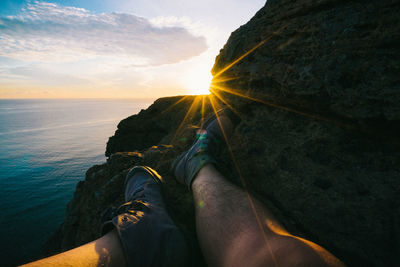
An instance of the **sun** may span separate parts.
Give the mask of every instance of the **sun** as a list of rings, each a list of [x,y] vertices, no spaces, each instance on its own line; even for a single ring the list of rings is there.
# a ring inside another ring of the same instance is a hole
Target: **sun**
[[[211,73],[209,71],[199,72],[201,71],[196,71],[191,73],[190,73],[185,77],[184,78],[184,83],[185,87],[189,94],[196,95],[201,95],[210,94],[209,88],[211,83],[212,77]]]

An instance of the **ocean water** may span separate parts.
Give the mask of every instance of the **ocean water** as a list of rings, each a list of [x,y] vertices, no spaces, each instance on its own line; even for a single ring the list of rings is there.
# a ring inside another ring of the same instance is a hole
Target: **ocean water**
[[[120,120],[138,112],[151,104],[154,100],[74,100],[70,99],[60,100],[46,100],[0,100],[0,255],[2,259],[1,266],[11,266],[29,261],[40,255],[42,246],[57,229],[63,221],[67,202],[71,200],[77,182],[84,179],[85,171],[93,165],[105,162],[104,151],[109,136],[113,135]]]

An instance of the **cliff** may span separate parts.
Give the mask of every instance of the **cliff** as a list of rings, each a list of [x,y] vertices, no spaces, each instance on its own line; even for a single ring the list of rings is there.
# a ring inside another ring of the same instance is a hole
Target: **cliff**
[[[190,244],[194,266],[201,266],[205,265],[196,241],[194,222],[194,212],[191,196],[186,187],[178,184],[170,173],[170,167],[173,160],[194,141],[193,128],[200,126],[201,118],[208,116],[212,109],[208,97],[198,96],[178,96],[158,99],[147,109],[140,112],[121,121],[114,136],[110,138],[107,146],[106,155],[109,156],[106,163],[91,167],[86,173],[85,180],[78,183],[73,198],[67,207],[65,220],[59,231],[48,241],[45,247],[45,254],[49,255],[81,245],[99,237],[101,226],[101,214],[108,207],[117,207],[123,203],[123,183],[128,170],[135,165],[145,165],[150,166],[158,171],[166,182],[167,205],[170,213],[184,232]]]
[[[400,105],[399,74],[400,44],[399,1],[370,1],[308,0],[271,0],[245,25],[235,31],[217,57],[212,72],[214,76],[210,97],[185,96],[159,99],[148,109],[121,121],[115,134],[108,142],[106,153],[109,158],[106,164],[89,168],[85,180],[78,184],[74,197],[67,209],[66,219],[58,234],[49,245],[53,251],[68,249],[99,237],[100,213],[108,206],[121,204],[123,179],[129,168],[137,164],[145,164],[157,169],[166,181],[167,201],[170,212],[192,244],[193,264],[203,265],[201,254],[196,246],[192,197],[184,187],[176,183],[169,170],[171,161],[192,143],[193,137],[193,126],[201,124],[202,110],[207,114],[213,111],[210,99],[218,106],[226,105],[234,109],[242,118],[230,141],[232,151],[238,166],[234,166],[228,152],[224,151],[226,166],[222,167],[224,174],[234,183],[242,186],[236,167],[240,170],[249,190],[272,209],[290,231],[324,246],[350,266],[395,266],[399,255],[400,217]]]

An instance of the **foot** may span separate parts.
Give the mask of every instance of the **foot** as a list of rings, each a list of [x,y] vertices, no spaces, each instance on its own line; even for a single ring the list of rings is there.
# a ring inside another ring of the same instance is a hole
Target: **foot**
[[[135,166],[128,174],[125,181],[125,203],[118,208],[114,214],[112,219],[103,225],[103,234],[108,230],[115,227],[122,245],[128,266],[187,266],[187,247],[183,235],[179,229],[168,214],[163,201],[161,184],[162,180],[161,176],[154,170],[149,167],[141,166]]]
[[[174,162],[172,166],[176,179],[181,183],[186,184],[191,191],[191,185],[194,179],[201,168],[210,163],[213,164],[217,164],[217,159],[222,149],[222,147],[230,137],[233,131],[234,126],[228,115],[228,110],[222,110],[208,119],[202,129],[197,130],[196,140],[189,150],[182,153]]]

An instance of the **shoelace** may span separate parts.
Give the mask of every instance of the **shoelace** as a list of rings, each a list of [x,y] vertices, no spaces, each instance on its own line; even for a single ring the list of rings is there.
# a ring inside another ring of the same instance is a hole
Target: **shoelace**
[[[133,201],[130,201],[123,204],[118,207],[119,208],[114,207],[110,207],[105,210],[102,214],[101,216],[101,220],[103,223],[110,220],[116,216],[126,213],[129,213],[135,215],[139,211],[145,211],[149,209],[149,205],[145,200],[144,202],[145,194],[143,193],[143,189],[139,190],[136,191],[138,192],[134,192],[133,196],[135,196]]]
[[[144,211],[148,209],[149,209],[149,204],[141,200],[136,200],[128,202],[127,202],[123,204],[116,209],[116,215],[119,215],[125,213],[134,213],[138,211]]]
[[[200,154],[198,153],[210,152],[210,155],[216,158],[219,156],[219,152],[218,146],[220,145],[221,141],[220,139],[210,133],[209,133],[205,130],[201,130],[203,131],[198,131],[196,134],[196,142],[198,143],[198,147],[195,152],[194,155]]]

